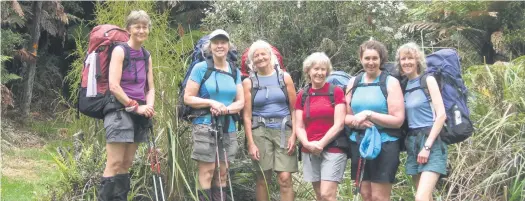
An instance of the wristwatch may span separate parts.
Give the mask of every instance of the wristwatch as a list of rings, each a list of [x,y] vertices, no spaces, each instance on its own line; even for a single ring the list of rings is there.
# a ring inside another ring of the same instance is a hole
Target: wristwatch
[[[425,145],[424,148],[425,150],[430,151],[431,147]]]
[[[365,114],[366,115],[366,119],[369,120],[372,114],[372,111],[368,110],[367,110]]]

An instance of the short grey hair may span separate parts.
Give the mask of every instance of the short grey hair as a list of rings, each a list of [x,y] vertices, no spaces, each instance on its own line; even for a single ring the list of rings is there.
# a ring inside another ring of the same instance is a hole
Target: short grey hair
[[[248,59],[246,62],[247,65],[250,71],[255,72],[257,71],[257,68],[254,68],[253,61],[253,56],[255,52],[256,51],[262,49],[266,50],[270,56],[270,60],[271,64],[276,65],[274,64],[279,64],[277,60],[278,60],[276,56],[273,52],[272,47],[269,43],[263,40],[257,40],[257,41],[253,43],[250,47],[248,51]]]
[[[403,73],[402,68],[400,62],[400,53],[403,52],[407,51],[409,52],[416,58],[417,62],[417,72],[420,74],[425,71],[427,67],[426,62],[425,54],[417,44],[413,42],[409,42],[409,43],[404,44],[397,49],[396,56],[396,68],[400,71],[398,72]]]
[[[152,23],[148,14],[143,10],[133,10],[135,11],[131,11],[126,20],[126,25],[125,23],[126,29],[129,29],[131,25],[137,24],[142,22],[147,24],[148,25],[148,29],[151,30],[152,26]]]
[[[303,64],[303,73],[304,73],[307,80],[310,81],[310,77],[309,77],[308,73],[313,66],[317,64],[319,65],[323,65],[327,66],[327,77],[332,71],[332,65],[329,57],[323,52],[315,52],[307,57],[304,61]]]

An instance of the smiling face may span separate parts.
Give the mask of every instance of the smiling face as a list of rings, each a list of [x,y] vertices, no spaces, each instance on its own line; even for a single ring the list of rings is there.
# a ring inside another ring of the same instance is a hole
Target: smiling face
[[[253,63],[256,68],[259,69],[271,66],[271,55],[269,51],[263,48],[258,48],[253,54]]]
[[[149,33],[149,28],[148,23],[144,22],[140,22],[133,24],[128,27],[128,31],[130,34],[130,38],[135,41],[139,43],[142,43],[147,40]]]
[[[309,76],[312,84],[320,86],[324,85],[328,72],[328,68],[326,65],[318,64],[314,64],[310,69],[308,73]]]
[[[223,58],[227,56],[229,49],[229,41],[226,39],[222,38],[218,38],[210,41],[210,47],[212,55],[219,58]]]
[[[372,49],[365,49],[362,54],[361,61],[361,63],[363,66],[364,71],[368,73],[375,73],[379,71],[380,69],[381,61],[379,53],[376,50]]]
[[[403,74],[409,77],[417,77],[418,73],[418,62],[415,54],[407,50],[403,51],[401,51],[399,57],[399,63],[401,67],[401,70]]]

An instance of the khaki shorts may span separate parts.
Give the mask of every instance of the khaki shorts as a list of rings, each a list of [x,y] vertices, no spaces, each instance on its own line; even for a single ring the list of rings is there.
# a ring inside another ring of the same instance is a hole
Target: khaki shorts
[[[216,162],[217,156],[217,140],[212,128],[210,125],[201,124],[193,125],[192,135],[193,141],[193,148],[191,158],[198,161],[207,162]],[[233,161],[238,148],[236,132],[230,133],[224,133],[222,139],[222,144],[219,138],[218,148],[219,160],[222,161],[226,161],[224,157],[225,157],[223,150],[226,150],[227,158],[229,162]]]
[[[252,131],[254,142],[258,149],[260,157],[259,161],[252,161],[256,171],[264,171],[271,170],[283,172],[298,172],[298,163],[296,155],[296,150],[289,156],[286,148],[289,138],[291,134],[291,130],[289,129],[286,130],[286,138],[284,148],[285,149],[281,148],[281,130],[279,129],[266,128],[265,126],[260,126],[260,127]]]

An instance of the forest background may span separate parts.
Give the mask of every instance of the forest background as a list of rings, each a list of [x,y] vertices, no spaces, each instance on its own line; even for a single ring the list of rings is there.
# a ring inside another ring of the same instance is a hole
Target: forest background
[[[389,60],[393,61],[396,47],[412,40],[422,46],[427,54],[444,47],[456,48],[461,57],[464,78],[469,89],[469,104],[477,131],[468,141],[450,146],[449,164],[450,175],[440,181],[434,194],[435,200],[525,200],[525,56],[525,2],[439,2],[403,2],[397,1],[375,2],[315,2],[297,1],[281,2],[209,1],[189,2],[183,1],[147,2],[1,1],[0,6],[1,15],[2,173],[0,199],[5,200],[94,200],[97,186],[104,166],[105,156],[102,122],[82,116],[76,118],[75,104],[81,67],[86,53],[88,33],[95,25],[108,23],[124,26],[125,18],[131,10],[143,9],[152,17],[153,27],[145,46],[152,53],[156,91],[155,137],[160,150],[165,188],[170,200],[194,200],[196,188],[196,164],[190,159],[191,143],[188,125],[176,118],[177,94],[195,42],[213,29],[220,28],[227,30],[240,53],[257,39],[264,39],[279,49],[283,56],[285,65],[299,88],[305,82],[300,68],[305,57],[315,51],[323,51],[331,58],[334,68],[354,75],[360,68],[356,47],[371,37],[384,43],[389,51]],[[238,159],[231,168],[232,179],[236,200],[253,200],[255,192],[250,162],[241,143]],[[151,174],[146,157],[146,146],[141,146],[134,161],[132,191],[129,200],[150,200],[153,196]],[[401,164],[392,196],[392,200],[414,200],[415,189]],[[304,183],[299,172],[294,177],[294,188],[298,200],[314,200],[314,194],[311,185]],[[354,199],[348,170],[343,183],[339,187],[338,198],[342,200]],[[270,185],[272,199],[278,200],[278,187],[275,182]],[[239,132],[239,142],[243,142],[243,132]]]

